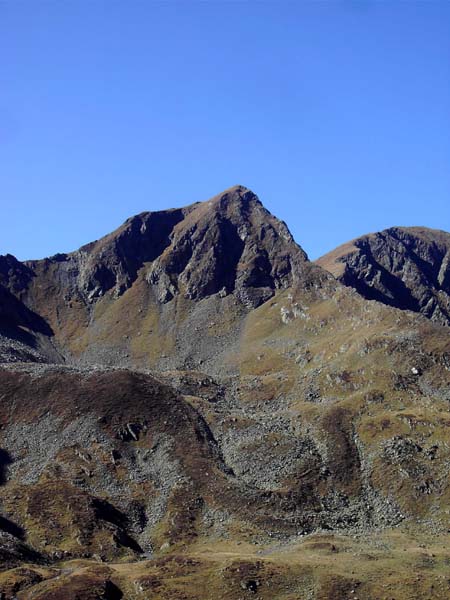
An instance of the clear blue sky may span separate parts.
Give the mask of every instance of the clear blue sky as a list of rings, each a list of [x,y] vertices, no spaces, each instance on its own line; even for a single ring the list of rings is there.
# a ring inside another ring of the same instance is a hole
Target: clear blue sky
[[[135,213],[182,205],[207,198],[238,182],[253,189],[272,212],[286,221],[297,240],[313,258],[358,235],[395,225],[423,225],[450,230],[450,2],[357,2],[346,0],[331,2],[190,2],[139,2],[135,0],[0,0],[0,253],[11,252],[21,259],[38,258],[60,251],[70,251],[106,233]]]

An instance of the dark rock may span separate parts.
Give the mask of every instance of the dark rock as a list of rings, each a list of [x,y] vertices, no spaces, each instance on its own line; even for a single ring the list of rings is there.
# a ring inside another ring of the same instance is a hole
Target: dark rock
[[[117,432],[117,438],[123,441],[139,441],[139,435],[142,429],[142,425],[134,423],[128,423],[125,425],[120,427]]]
[[[259,586],[259,582],[255,580],[250,580],[241,582],[241,588],[252,593],[256,593]]]

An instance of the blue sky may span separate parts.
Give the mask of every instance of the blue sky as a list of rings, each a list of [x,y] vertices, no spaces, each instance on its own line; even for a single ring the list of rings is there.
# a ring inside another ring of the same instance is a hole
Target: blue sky
[[[295,237],[313,259],[358,235],[396,225],[423,225],[450,230],[450,2],[285,2],[215,2],[139,2],[135,0],[0,0],[0,253],[10,252],[21,259],[38,258],[60,251],[69,251],[110,231],[134,213],[182,205],[207,198],[238,182],[252,188],[272,212],[287,222]]]

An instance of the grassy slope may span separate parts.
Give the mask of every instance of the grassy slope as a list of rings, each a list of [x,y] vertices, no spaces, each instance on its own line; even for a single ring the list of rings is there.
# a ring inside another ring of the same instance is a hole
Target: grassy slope
[[[290,600],[305,598],[324,600],[351,598],[382,600],[443,599],[449,597],[449,488],[450,440],[448,331],[419,317],[362,300],[350,290],[340,288],[330,297],[317,297],[316,292],[282,292],[248,316],[240,343],[240,352],[228,358],[240,372],[240,401],[253,406],[266,401],[287,400],[289,418],[327,438],[335,439],[335,420],[343,413],[364,458],[370,484],[386,497],[392,498],[405,516],[399,527],[352,535],[338,532],[312,534],[284,544],[247,543],[244,522],[235,524],[232,539],[198,537],[194,543],[160,552],[152,561],[93,566],[92,562],[71,561],[51,569],[29,568],[46,580],[18,593],[18,598],[97,598],[104,594],[105,581],[112,581],[130,600],[144,598],[167,599],[221,598],[232,599],[251,597]],[[34,576],[16,569],[0,574],[0,589],[10,590],[20,579],[30,582]],[[409,441],[407,454],[392,457],[386,449],[397,439]],[[350,492],[356,481],[351,476],[343,487]],[[252,581],[258,582],[256,595],[245,587]],[[311,402],[310,389],[317,394]]]

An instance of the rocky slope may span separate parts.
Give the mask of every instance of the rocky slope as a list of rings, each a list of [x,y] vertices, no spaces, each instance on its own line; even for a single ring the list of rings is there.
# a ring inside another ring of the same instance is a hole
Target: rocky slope
[[[51,328],[43,317],[26,306],[20,299],[21,291],[29,285],[34,273],[23,264],[18,261],[12,255],[0,256],[0,362],[11,361],[30,361],[43,362],[48,361],[59,362],[63,358],[56,350],[52,342],[53,332]]]
[[[251,192],[238,186],[209,201],[178,210],[148,213],[130,219],[114,233],[74,253],[22,264],[7,256],[1,270],[6,326],[30,336],[20,342],[31,354],[20,357],[11,350],[14,336],[5,328],[8,363],[0,367],[0,560],[0,589],[5,599],[170,599],[307,598],[312,600],[446,598],[448,594],[450,476],[450,330],[413,313],[369,301],[308,261],[283,224],[270,215]]]
[[[317,264],[328,270],[343,283],[354,288],[365,298],[380,301],[391,306],[418,312],[441,324],[450,325],[450,234],[442,231],[416,227],[405,228],[395,227],[381,232],[364,236],[341,246],[318,260]]]

